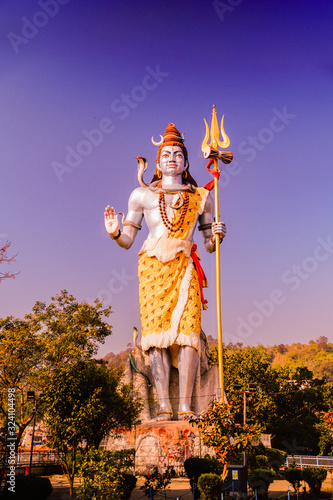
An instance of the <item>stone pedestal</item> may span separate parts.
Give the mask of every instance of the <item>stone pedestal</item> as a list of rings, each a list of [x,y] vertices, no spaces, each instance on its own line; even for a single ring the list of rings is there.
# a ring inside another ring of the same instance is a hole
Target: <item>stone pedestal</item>
[[[104,446],[107,449],[116,450],[128,448],[133,448],[136,450],[135,457],[135,472],[139,474],[144,474],[150,471],[155,464],[162,471],[169,467],[174,469],[177,474],[183,474],[183,465],[186,459],[192,456],[203,456],[210,452],[206,446],[202,445],[197,427],[189,424],[187,421],[168,421],[166,422],[153,422],[136,425],[132,431],[125,432],[115,437],[109,437]]]

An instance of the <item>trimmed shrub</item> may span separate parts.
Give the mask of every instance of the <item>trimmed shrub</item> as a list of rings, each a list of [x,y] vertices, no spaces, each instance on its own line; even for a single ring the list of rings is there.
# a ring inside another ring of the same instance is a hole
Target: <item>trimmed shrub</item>
[[[256,489],[258,494],[263,498],[267,498],[269,485],[273,482],[276,476],[275,472],[271,469],[255,469],[251,471],[248,479],[248,483],[251,489],[254,490]]]
[[[286,469],[285,468],[284,475],[285,479],[292,485],[296,493],[298,491],[300,486],[300,482],[302,478],[302,472],[301,470],[296,468],[296,466],[292,464],[291,466]]]
[[[258,455],[254,458],[256,458],[256,464],[259,469],[263,469],[268,468],[268,463],[269,461],[267,456],[263,455]]]
[[[193,489],[193,484],[195,487],[195,497],[196,499],[200,497],[200,493],[198,490],[198,483],[199,477],[203,474],[211,473],[218,474],[222,474],[223,466],[213,457],[206,456],[205,458],[193,457],[190,458],[185,461],[184,464],[185,471],[190,481],[191,489]]]
[[[319,495],[321,489],[322,483],[327,477],[327,469],[319,467],[307,467],[301,470],[302,475],[302,479],[307,483],[310,489],[310,493],[316,496]]]
[[[273,469],[277,473],[282,465],[284,465],[286,459],[287,453],[283,451],[273,448],[267,448],[261,443],[256,447],[252,447],[248,450],[247,455],[247,462],[250,470],[258,468],[264,469],[267,468]],[[267,463],[263,457],[263,456],[267,457]],[[264,466],[262,465],[264,460]],[[236,461],[232,463],[237,463]]]
[[[198,480],[198,488],[202,495],[203,500],[220,500],[221,496],[222,488],[223,484],[221,476],[213,473],[204,473],[206,474],[201,474]]]

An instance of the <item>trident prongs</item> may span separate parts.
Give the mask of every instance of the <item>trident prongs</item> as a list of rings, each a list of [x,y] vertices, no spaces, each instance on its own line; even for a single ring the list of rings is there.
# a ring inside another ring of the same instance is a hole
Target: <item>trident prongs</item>
[[[210,135],[209,132],[209,128],[207,123],[205,119],[204,120],[206,127],[206,132],[205,137],[202,144],[202,151],[204,152],[207,146],[209,146],[213,149],[217,151],[218,147],[225,149],[229,147],[230,143],[230,139],[225,132],[224,127],[224,114],[221,120],[221,135],[223,139],[223,143],[219,138],[220,134],[220,130],[218,126],[215,104],[213,107],[211,124]],[[211,141],[208,145],[209,134],[211,137]]]

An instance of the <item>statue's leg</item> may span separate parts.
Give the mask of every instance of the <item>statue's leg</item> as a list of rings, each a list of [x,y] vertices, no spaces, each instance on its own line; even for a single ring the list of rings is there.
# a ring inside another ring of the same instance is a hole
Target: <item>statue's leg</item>
[[[171,367],[171,358],[169,350],[164,348],[151,348],[149,351],[150,364],[152,373],[154,379],[159,401],[159,411],[156,416],[160,420],[170,420],[172,415],[172,409],[169,397],[169,390]]]
[[[178,413],[179,419],[182,419],[186,414],[191,413],[191,400],[195,382],[199,361],[199,356],[197,351],[193,347],[187,346],[181,346],[178,353],[179,388],[179,408]]]

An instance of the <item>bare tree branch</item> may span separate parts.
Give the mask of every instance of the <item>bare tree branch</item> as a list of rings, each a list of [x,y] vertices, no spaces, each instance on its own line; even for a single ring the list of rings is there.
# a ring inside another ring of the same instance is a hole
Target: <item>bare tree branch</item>
[[[12,243],[10,241],[6,241],[6,243],[1,247],[0,248],[0,264],[2,263],[6,263],[10,265],[11,263],[15,262],[15,257],[16,259],[17,254],[10,256],[7,255],[7,251]],[[20,273],[13,273],[9,271],[5,271],[7,272],[0,272],[0,283],[4,280],[8,278],[16,278],[14,277]]]

